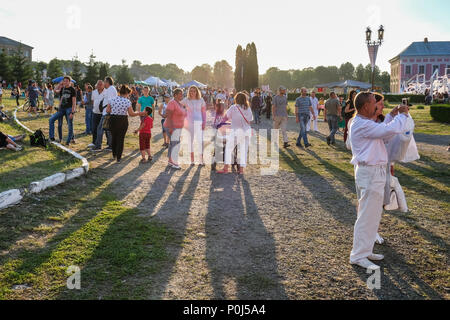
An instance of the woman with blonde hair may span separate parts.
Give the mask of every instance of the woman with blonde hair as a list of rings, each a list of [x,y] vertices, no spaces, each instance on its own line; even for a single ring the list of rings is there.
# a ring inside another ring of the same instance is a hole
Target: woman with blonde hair
[[[227,174],[232,161],[232,154],[236,145],[238,144],[239,174],[244,174],[244,168],[246,167],[250,136],[251,136],[251,127],[250,125],[253,120],[253,114],[251,109],[249,106],[248,96],[244,92],[240,92],[235,97],[235,104],[227,110],[225,117],[222,121],[231,120],[231,129],[227,137],[225,153],[225,164],[223,169],[217,173]]]
[[[200,165],[204,165],[203,158],[203,131],[205,130],[206,120],[206,104],[201,95],[199,88],[195,86],[191,86],[188,91],[186,98],[181,101],[181,105],[186,106],[187,116],[186,127],[190,135],[191,164],[191,165],[195,165],[194,143],[194,139],[197,140],[196,149],[200,155]]]

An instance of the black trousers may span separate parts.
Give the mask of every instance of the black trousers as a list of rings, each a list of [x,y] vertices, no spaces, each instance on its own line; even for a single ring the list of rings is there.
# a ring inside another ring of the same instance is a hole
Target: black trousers
[[[97,139],[97,130],[100,123],[101,117],[102,119],[102,114],[99,114],[93,113],[92,118],[92,127],[91,125],[93,137],[92,143],[95,144]]]
[[[111,125],[112,147],[112,151],[113,157],[119,161],[121,159],[124,147],[124,141],[128,127],[128,116],[112,115],[111,118]]]
[[[267,103],[266,108],[266,115],[267,119],[271,119],[272,105],[268,105]]]

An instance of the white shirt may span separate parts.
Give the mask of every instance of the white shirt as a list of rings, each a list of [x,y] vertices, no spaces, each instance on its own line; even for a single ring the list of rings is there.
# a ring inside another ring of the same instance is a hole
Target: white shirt
[[[95,90],[94,90],[92,94],[93,108],[93,112],[96,114],[100,114],[103,112],[100,112],[99,107],[100,102],[103,100],[104,100],[106,93],[105,88],[100,94],[97,89]],[[103,105],[106,109],[106,105],[104,103]]]
[[[318,101],[317,97],[312,98],[311,96],[310,98],[313,110],[316,111],[318,110],[319,101]]]
[[[226,113],[226,117],[230,120],[231,120],[231,129],[234,130],[243,129],[241,130],[247,131],[251,129],[250,122],[253,121],[253,114],[250,107],[246,109],[237,105],[233,105],[228,109]],[[245,117],[247,121],[245,121],[244,117]],[[249,123],[246,122],[248,121]]]
[[[110,103],[110,100],[118,96],[116,88],[112,85],[107,89],[104,89],[105,95],[105,99],[103,105],[105,107],[103,111],[103,115],[105,115],[107,114],[106,110],[106,106]]]
[[[202,114],[202,108],[205,107],[206,109],[206,104],[204,100],[203,99],[195,100],[191,100],[187,98],[186,98],[182,100],[180,104],[186,107],[187,111],[187,120],[188,124],[192,125],[195,121],[203,121]]]
[[[386,165],[388,162],[388,156],[383,139],[387,139],[396,134],[404,132],[407,117],[406,115],[400,114],[390,121],[390,118],[385,119],[385,122],[381,123],[377,123],[370,119],[357,115],[353,120],[349,128],[349,136],[350,144],[353,155],[351,162],[354,165],[368,165],[372,166],[377,165]]]

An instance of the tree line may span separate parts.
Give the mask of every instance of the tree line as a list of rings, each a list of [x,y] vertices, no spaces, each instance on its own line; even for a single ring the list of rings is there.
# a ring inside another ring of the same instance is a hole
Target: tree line
[[[301,70],[281,70],[275,67],[268,69],[265,74],[260,75],[260,82],[264,84],[269,85],[272,90],[277,88],[281,85],[290,88],[302,88],[300,87],[312,88],[317,85],[326,83],[349,80],[353,80],[370,83],[372,71],[370,63],[364,67],[361,63],[355,67],[352,63],[347,62],[340,65],[340,67],[332,66],[319,66],[315,68],[305,68]],[[381,87],[386,92],[390,92],[390,74],[387,72],[380,72],[379,68],[375,66],[375,85]]]
[[[364,66],[360,64],[355,67],[351,62],[342,63],[340,67],[332,66],[319,66],[315,68],[305,68],[301,70],[281,70],[275,67],[269,68],[264,74],[259,75],[257,52],[255,44],[250,42],[245,49],[239,44],[236,49],[235,69],[225,60],[217,61],[214,65],[204,64],[197,66],[190,72],[185,71],[172,63],[164,65],[158,64],[144,64],[136,59],[129,66],[124,59],[120,65],[110,65],[105,62],[97,61],[93,52],[87,61],[82,63],[76,55],[72,60],[62,60],[55,58],[48,62],[29,62],[27,58],[23,56],[21,47],[9,57],[5,52],[0,52],[0,77],[10,83],[16,81],[26,83],[30,78],[41,82],[46,71],[47,79],[53,79],[63,75],[70,75],[78,83],[88,83],[95,84],[98,79],[103,79],[108,75],[113,76],[118,83],[131,83],[135,80],[144,80],[150,76],[173,80],[181,84],[191,80],[196,80],[214,87],[230,88],[234,86],[238,90],[249,90],[260,86],[258,84],[269,85],[272,91],[282,85],[288,88],[297,88],[304,87],[311,88],[319,84],[324,83],[347,80],[355,80],[369,83],[371,79],[371,69],[370,64]],[[382,71],[376,66],[375,71],[375,84],[382,87],[384,91],[388,92],[390,87],[390,74]]]

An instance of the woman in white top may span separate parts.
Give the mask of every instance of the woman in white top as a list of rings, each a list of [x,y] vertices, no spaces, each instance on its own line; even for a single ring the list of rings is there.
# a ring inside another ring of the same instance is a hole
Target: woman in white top
[[[201,95],[199,88],[195,86],[191,86],[188,92],[187,97],[181,101],[181,105],[185,106],[187,111],[187,120],[186,125],[190,135],[191,164],[194,165],[194,137],[197,141],[195,152],[196,150],[200,155],[200,165],[204,165],[203,158],[203,131],[205,130],[206,120],[206,104]]]
[[[247,95],[241,91],[235,97],[235,101],[236,103],[227,110],[224,121],[231,120],[231,129],[227,137],[227,140],[225,154],[225,165],[222,171],[217,172],[225,174],[229,172],[229,168],[231,164],[232,154],[236,144],[238,145],[239,159],[239,174],[243,174],[247,161],[247,155],[249,146],[249,142],[252,130],[250,125],[253,120],[253,114],[249,106]]]
[[[138,113],[133,110],[131,101],[128,98],[131,90],[127,85],[122,85],[120,89],[119,96],[109,99],[106,111],[110,116],[110,128],[112,139],[112,153],[114,158],[120,163],[124,147],[124,142],[127,130],[128,130],[128,116],[134,117],[141,116],[145,113]]]

